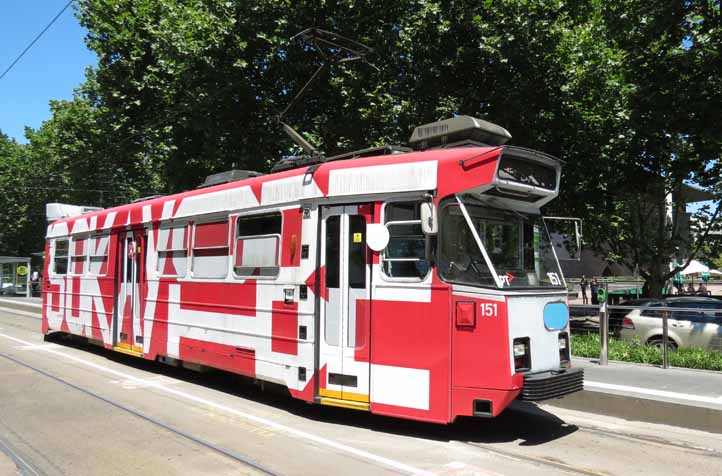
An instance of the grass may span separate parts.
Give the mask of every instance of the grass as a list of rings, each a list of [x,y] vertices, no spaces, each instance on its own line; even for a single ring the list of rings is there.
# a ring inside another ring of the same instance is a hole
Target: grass
[[[648,364],[662,365],[663,361],[662,350],[651,346],[647,346],[638,341],[628,342],[609,337],[608,356],[609,360]],[[669,354],[670,365],[676,367],[707,370],[722,371],[722,352],[693,348],[682,348]],[[572,336],[572,352],[574,356],[594,358],[598,358],[600,354],[600,334],[581,334]]]

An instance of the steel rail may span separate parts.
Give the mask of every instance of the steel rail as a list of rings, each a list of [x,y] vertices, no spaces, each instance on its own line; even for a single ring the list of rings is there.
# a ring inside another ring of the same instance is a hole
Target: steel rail
[[[588,476],[608,476],[608,474],[594,471],[588,468],[581,467],[565,463],[554,459],[550,459],[542,457],[522,454],[514,451],[498,448],[482,443],[464,441],[460,441],[460,443],[491,452],[510,459],[521,461],[530,462],[545,466],[551,467],[558,470],[562,470],[567,473]]]
[[[36,468],[27,461],[16,451],[8,444],[0,438],[0,452],[6,455],[15,465],[20,475],[25,476],[43,476],[45,473]]]
[[[17,359],[7,354],[0,352],[0,357],[26,368],[59,383],[110,405],[172,433],[209,449],[270,476],[283,476],[282,474],[259,463],[245,456],[230,450],[213,444],[208,441],[185,432],[141,412],[135,410],[123,404],[102,396],[90,390],[81,387]]]

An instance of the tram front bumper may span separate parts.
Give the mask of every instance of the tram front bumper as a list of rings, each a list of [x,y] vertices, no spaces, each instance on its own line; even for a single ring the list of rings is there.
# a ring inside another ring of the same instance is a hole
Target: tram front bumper
[[[572,393],[583,390],[584,384],[583,369],[579,368],[564,369],[528,374],[524,374],[524,382],[522,390],[518,398],[527,401],[541,401],[551,399],[559,398]]]

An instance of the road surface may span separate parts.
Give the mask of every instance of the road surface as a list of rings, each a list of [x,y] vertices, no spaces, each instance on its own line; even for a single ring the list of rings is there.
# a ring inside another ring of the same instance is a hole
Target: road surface
[[[249,381],[221,372],[197,373],[117,354],[99,348],[56,339],[45,341],[39,331],[40,321],[33,313],[1,310],[0,315],[0,475],[217,475],[452,475],[456,476],[575,475],[722,475],[722,442],[718,435],[657,425],[643,424],[543,406],[517,405],[495,420],[467,419],[447,427],[382,417],[361,412],[304,404],[270,388],[263,390]]]

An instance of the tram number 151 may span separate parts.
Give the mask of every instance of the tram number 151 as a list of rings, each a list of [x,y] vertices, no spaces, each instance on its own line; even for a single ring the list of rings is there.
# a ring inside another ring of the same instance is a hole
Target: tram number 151
[[[498,306],[497,303],[480,303],[480,313],[481,317],[488,317],[492,318],[497,317]]]

